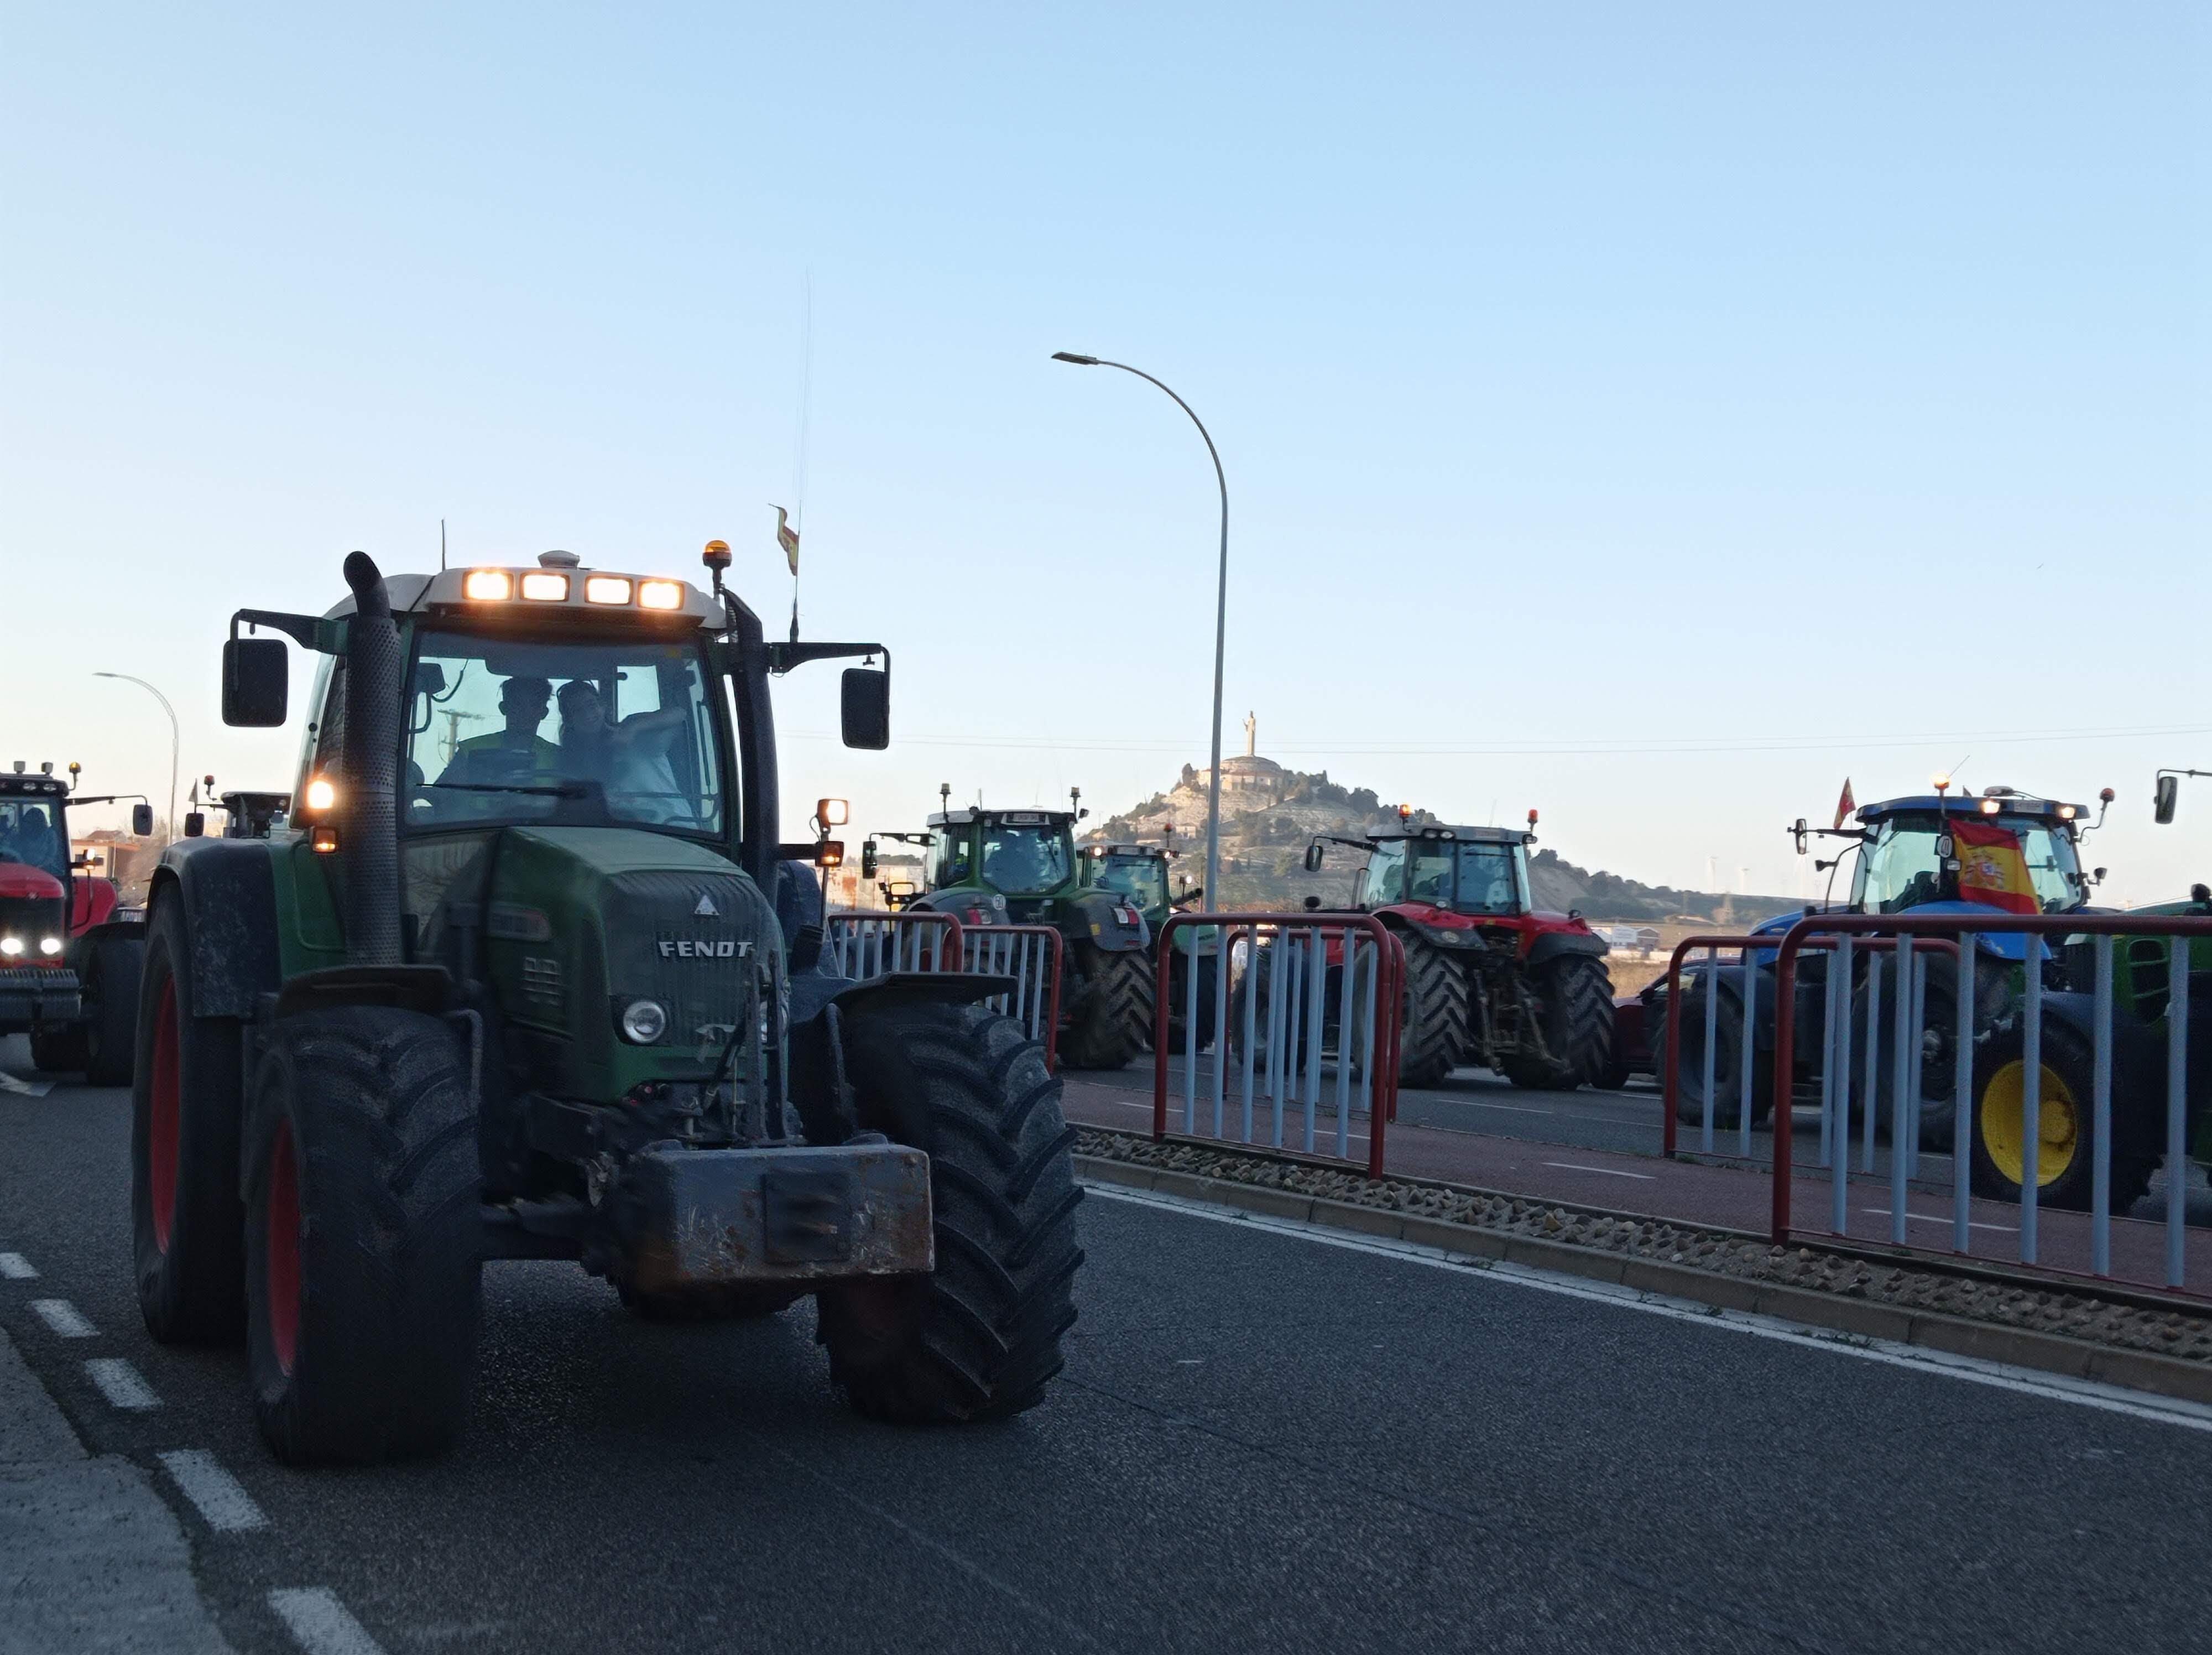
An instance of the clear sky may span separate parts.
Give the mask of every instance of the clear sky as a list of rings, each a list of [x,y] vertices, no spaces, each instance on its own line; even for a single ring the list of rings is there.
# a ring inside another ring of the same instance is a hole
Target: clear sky
[[[289,786],[296,735],[225,731],[216,716],[216,651],[234,606],[325,607],[345,550],[425,568],[446,518],[457,558],[522,560],[556,545],[604,567],[690,572],[710,536],[738,547],[738,585],[777,628],[789,600],[766,502],[796,506],[805,291],[813,294],[802,598],[808,635],[881,637],[897,655],[893,751],[849,755],[833,742],[835,668],[796,676],[782,697],[789,831],[817,792],[851,795],[858,826],[916,825],[944,781],[962,798],[1127,804],[1205,757],[1211,667],[1214,484],[1194,431],[1142,381],[1047,361],[1063,348],[1141,364],[1193,401],[1221,444],[1232,492],[1227,745],[1252,709],[1267,754],[1475,821],[1543,808],[1546,841],[1571,860],[1660,882],[1799,890],[1784,824],[1828,813],[1846,773],[1862,800],[1922,788],[1934,769],[2077,798],[2118,788],[2109,895],[2148,902],[2212,874],[2212,780],[2195,783],[2175,828],[2148,825],[2153,769],[2212,763],[2208,621],[2207,37],[2201,5],[2026,5],[2008,4],[458,8],[11,8],[0,66],[0,575],[6,577],[3,759],[82,759],[89,788],[167,790],[167,731],[151,698],[94,670],[140,673],[177,703],[187,775]]]

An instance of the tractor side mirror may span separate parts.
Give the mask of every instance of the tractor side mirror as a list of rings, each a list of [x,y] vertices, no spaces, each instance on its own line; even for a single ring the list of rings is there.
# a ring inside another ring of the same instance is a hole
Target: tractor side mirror
[[[154,832],[154,816],[151,803],[138,803],[131,808],[131,831],[135,837],[149,837]]]
[[[1807,855],[1808,849],[1808,831],[1806,818],[1800,817],[1790,830],[1795,843],[1796,852],[1800,856]]]
[[[849,748],[880,751],[889,746],[889,673],[850,667],[841,675],[841,728],[843,745]]]
[[[183,830],[185,837],[194,838],[204,836],[205,818],[204,812],[193,811],[186,813],[184,818]]]
[[[1322,867],[1325,853],[1323,845],[1319,840],[1310,842],[1304,853],[1304,866],[1306,872],[1310,873],[1318,872]]]
[[[2093,883],[2099,885],[2103,884],[2106,877],[2108,870],[2101,866],[2093,869]]]
[[[2154,797],[2154,822],[2159,824],[2170,824],[2174,819],[2179,777],[2168,774],[2156,777]]]
[[[873,839],[864,841],[860,854],[860,872],[863,881],[874,881],[878,873],[878,846]]]
[[[252,727],[276,727],[285,723],[288,708],[289,677],[288,653],[283,640],[274,638],[232,638],[224,644],[222,672],[222,716],[227,726]]]

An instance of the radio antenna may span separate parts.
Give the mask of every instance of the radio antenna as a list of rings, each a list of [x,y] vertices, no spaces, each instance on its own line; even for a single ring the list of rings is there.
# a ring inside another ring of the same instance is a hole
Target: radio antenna
[[[441,519],[441,572],[445,572],[447,567],[447,529],[446,520]]]

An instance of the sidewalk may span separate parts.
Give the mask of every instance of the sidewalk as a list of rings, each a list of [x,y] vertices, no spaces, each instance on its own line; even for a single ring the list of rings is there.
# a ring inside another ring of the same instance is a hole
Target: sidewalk
[[[230,1649],[206,1610],[191,1573],[189,1546],[176,1518],[138,1468],[119,1457],[88,1455],[52,1398],[27,1366],[5,1332],[0,1330],[0,1655],[54,1655],[54,1652],[176,1652],[179,1655],[225,1655]]]
[[[1522,1196],[1766,1235],[1770,1231],[1773,1183],[1766,1170],[1566,1146],[1401,1122],[1385,1131],[1385,1172],[1435,1179]],[[1149,1134],[1152,1123],[1151,1088],[1111,1084],[1065,1076],[1063,1109],[1073,1122]],[[2163,1285],[2164,1233],[2160,1226],[2136,1220],[2116,1220],[2112,1226],[2112,1280],[2118,1285],[2158,1288]],[[1804,1168],[1811,1147],[1801,1135],[1792,1179],[1792,1233],[1811,1241],[1832,1236],[1832,1183],[1826,1170]],[[2088,1215],[2045,1209],[2039,1218],[2039,1259],[2046,1267],[2087,1272],[2091,1263]],[[1849,1239],[1885,1246],[1892,1240],[1892,1189],[1886,1176],[1852,1177],[1848,1188]],[[2019,1208],[1978,1198],[1970,1208],[1973,1257],[1993,1265],[2018,1264]],[[1909,1244],[1949,1255],[1952,1208],[1948,1191],[1911,1187],[1905,1202]],[[2187,1281],[2197,1293],[2212,1293],[2212,1230],[2191,1228],[2186,1239]],[[1354,1116],[1353,1158],[1364,1157],[1365,1117]],[[1180,1129],[1181,1098],[1170,1098],[1170,1129]],[[1285,1147],[1301,1147],[1286,1124]],[[1236,1144],[1234,1122],[1224,1146]]]

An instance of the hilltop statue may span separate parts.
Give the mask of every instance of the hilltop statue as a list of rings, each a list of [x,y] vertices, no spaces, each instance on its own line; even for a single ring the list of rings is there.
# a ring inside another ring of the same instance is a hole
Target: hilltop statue
[[[1249,711],[1246,719],[1243,721],[1246,737],[1245,757],[1256,757],[1256,718],[1254,713]]]

